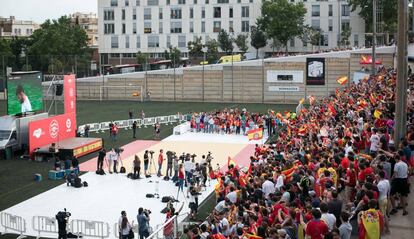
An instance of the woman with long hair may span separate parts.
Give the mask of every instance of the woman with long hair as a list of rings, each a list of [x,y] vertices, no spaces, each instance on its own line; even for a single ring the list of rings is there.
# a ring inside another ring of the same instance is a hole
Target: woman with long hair
[[[181,164],[179,165],[178,174],[178,187],[177,198],[176,196],[177,200],[179,195],[180,189],[183,194],[184,179],[185,179],[184,175],[183,164]]]
[[[132,226],[129,222],[126,216],[122,218],[121,229],[121,231],[122,239],[128,239],[129,237],[130,231],[132,230]]]

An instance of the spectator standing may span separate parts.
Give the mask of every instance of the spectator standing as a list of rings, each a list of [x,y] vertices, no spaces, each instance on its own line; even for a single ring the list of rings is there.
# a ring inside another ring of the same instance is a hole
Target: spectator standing
[[[138,231],[139,239],[144,239],[148,237],[149,235],[149,224],[150,218],[148,212],[144,211],[144,210],[141,206],[138,210],[137,221],[139,226]]]
[[[141,162],[140,157],[139,159],[138,155],[135,155],[135,160],[134,158],[133,165],[134,171],[133,175],[135,179],[139,179],[140,178]]]
[[[136,133],[137,125],[137,121],[134,121],[132,125],[133,134],[133,138],[136,138]]]

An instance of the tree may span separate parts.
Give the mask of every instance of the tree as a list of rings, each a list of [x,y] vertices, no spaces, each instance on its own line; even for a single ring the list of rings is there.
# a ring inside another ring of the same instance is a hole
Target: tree
[[[258,28],[254,26],[254,27],[251,28],[251,34],[250,36],[251,40],[250,44],[256,49],[256,58],[259,58],[259,49],[265,47],[266,45],[266,37],[263,31],[262,31]]]
[[[377,2],[377,9],[381,8],[384,9],[382,19],[382,25],[384,33],[393,33],[397,31],[397,9],[398,3],[397,5],[397,0],[382,0]],[[352,11],[360,10],[357,14],[364,19],[365,23],[365,32],[372,32],[373,28],[372,29],[373,23],[373,0],[349,0],[349,5]]]
[[[142,65],[143,70],[146,70],[147,69],[148,61],[148,55],[144,53],[143,53],[140,51],[139,50],[136,56],[136,60],[138,64]]]
[[[247,52],[248,48],[247,42],[248,36],[248,35],[243,34],[239,34],[234,41],[237,46],[239,49],[241,53],[242,57],[243,60],[246,52]]]
[[[178,67],[180,65],[180,61],[181,51],[176,47],[170,47],[169,49],[169,53],[170,59],[172,62],[172,66],[174,67]]]
[[[219,46],[223,52],[224,52],[229,55],[230,54],[232,54],[233,50],[233,40],[227,32],[223,29],[222,28],[218,35],[218,42]]]
[[[278,40],[286,49],[286,53],[288,50],[288,42],[295,37],[302,35],[304,24],[304,17],[307,11],[302,2],[298,3],[292,3],[287,0],[267,0],[263,1],[261,9],[262,15],[257,21],[257,25],[261,30],[262,28],[269,38]]]
[[[351,27],[347,26],[343,26],[345,27],[342,27],[341,36],[341,45],[344,46],[349,46],[350,44],[349,37],[350,39],[351,33]]]
[[[216,63],[219,57],[218,56],[218,49],[219,45],[217,41],[215,39],[211,39],[207,41],[205,45],[207,49],[206,58],[209,64]]]
[[[301,38],[302,42],[311,44],[313,46],[320,46],[322,42],[323,38],[323,32],[321,29],[308,26],[305,26]]]
[[[203,55],[203,49],[202,38],[200,37],[196,37],[194,41],[190,41],[187,43],[187,47],[189,51],[189,55],[193,57],[202,57]]]

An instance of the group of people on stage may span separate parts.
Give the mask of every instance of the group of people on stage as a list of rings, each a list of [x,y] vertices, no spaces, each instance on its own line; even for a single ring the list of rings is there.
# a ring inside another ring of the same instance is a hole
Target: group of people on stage
[[[413,92],[408,93],[407,121],[408,119],[407,133],[397,146],[392,139],[394,132],[396,73],[394,69],[386,69],[382,67],[377,75],[366,78],[342,90],[337,90],[335,94],[312,103],[294,118],[277,115],[283,123],[279,130],[278,140],[268,145],[257,145],[248,169],[242,169],[236,164],[231,165],[227,173],[219,175],[216,187],[217,203],[211,215],[201,224],[189,226],[180,238],[185,239],[201,238],[262,239],[300,239],[304,238],[319,239],[350,239],[352,235],[362,239],[379,239],[382,235],[391,233],[389,222],[397,214],[404,216],[408,215],[406,199],[410,192],[409,176],[413,174],[414,160],[414,117]],[[414,78],[411,74],[408,82],[411,90],[414,85]]]

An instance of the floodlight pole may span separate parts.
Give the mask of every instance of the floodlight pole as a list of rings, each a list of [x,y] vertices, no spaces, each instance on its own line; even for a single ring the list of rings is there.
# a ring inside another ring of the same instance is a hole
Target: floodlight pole
[[[405,136],[406,129],[407,93],[407,29],[407,25],[408,9],[407,0],[398,0],[398,31],[397,54],[397,71],[396,94],[395,103],[396,107],[395,118],[396,128],[394,138],[395,144],[398,148],[401,138]]]
[[[376,16],[377,10],[377,0],[373,0],[373,27],[372,44],[372,58],[371,56],[372,62],[372,75],[375,75],[376,73],[375,63],[376,61],[376,52],[375,54],[376,46],[376,30],[377,20]]]

